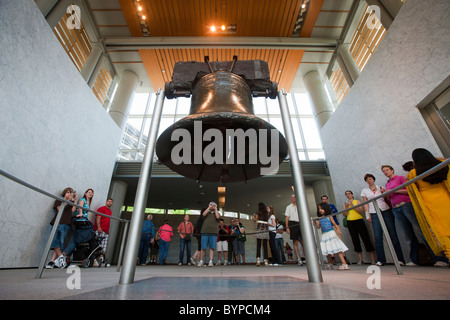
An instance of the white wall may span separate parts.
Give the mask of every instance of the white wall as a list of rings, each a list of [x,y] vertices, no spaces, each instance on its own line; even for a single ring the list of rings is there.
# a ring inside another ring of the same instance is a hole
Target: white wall
[[[121,131],[105,111],[72,63],[33,1],[29,0],[1,1],[0,9],[0,91],[0,168],[5,171],[31,184],[57,195],[67,186],[74,187],[80,195],[88,188],[94,188],[93,210],[103,205],[106,200],[118,146],[120,141]],[[0,268],[37,266],[49,234],[50,209],[53,204],[52,200],[0,176],[0,264]]]
[[[416,106],[423,100],[437,87],[450,76],[450,20],[448,16],[450,5],[449,0],[422,1],[418,0],[408,0],[403,6],[375,53],[348,94],[321,131],[322,139],[332,180],[338,207],[341,208],[345,200],[344,191],[350,189],[360,200],[360,192],[366,185],[362,177],[367,173],[374,174],[379,185],[385,185],[386,179],[380,169],[381,165],[388,164],[393,166],[397,174],[405,175],[401,165],[411,159],[411,152],[416,148],[425,147],[437,156],[441,154]],[[349,236],[346,243],[352,247]]]

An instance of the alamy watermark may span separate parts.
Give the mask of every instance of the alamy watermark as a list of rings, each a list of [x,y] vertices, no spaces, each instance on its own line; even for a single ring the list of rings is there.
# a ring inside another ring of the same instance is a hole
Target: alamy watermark
[[[367,288],[371,290],[376,289],[381,289],[381,271],[380,267],[374,265],[370,265],[367,269],[366,273],[371,274],[367,280],[366,283]]]
[[[75,267],[69,267],[66,272],[67,274],[71,274],[66,281],[66,285],[69,290],[80,289],[81,289],[81,271],[79,267],[77,266],[73,266]]]
[[[173,130],[171,137],[171,141],[181,141],[171,150],[171,159],[174,164],[200,164],[204,163],[208,165],[217,164],[257,164],[268,165],[268,167],[261,167],[260,171],[261,175],[273,175],[278,172],[279,162],[279,131],[275,129],[270,129],[270,155],[267,148],[269,131],[268,129],[257,129],[250,128],[245,131],[242,129],[225,129],[225,136],[219,129],[213,128],[208,129],[202,135],[202,121],[194,121],[194,132],[192,138],[190,132],[186,129],[180,128]],[[212,141],[206,146],[202,152],[203,141]],[[193,144],[193,152],[194,156],[192,161],[191,157]],[[246,163],[246,157],[248,154],[248,163]],[[247,154],[246,150],[246,144],[249,151]]]
[[[380,29],[381,25],[381,11],[379,6],[375,5],[370,5],[369,7],[370,13],[368,18],[366,22],[366,25],[370,30],[375,29]]]
[[[68,5],[66,12],[69,16],[66,22],[66,25],[68,29],[81,29],[81,10],[79,6],[75,5],[70,5],[69,7]]]

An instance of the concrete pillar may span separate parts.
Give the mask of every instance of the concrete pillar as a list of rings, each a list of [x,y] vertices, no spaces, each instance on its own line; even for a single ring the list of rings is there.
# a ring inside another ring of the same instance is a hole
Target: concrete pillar
[[[338,52],[338,54],[341,59],[338,59],[338,62],[341,68],[342,69],[346,69],[348,73],[348,75],[351,79],[352,85],[356,81],[360,74],[359,68],[357,67],[356,63],[351,54],[349,48],[349,44],[343,44],[339,47]]]
[[[128,71],[124,71],[121,76],[118,85],[113,102],[112,103],[109,110],[109,114],[121,129],[124,130],[126,126],[128,114],[132,103],[138,81],[138,77],[134,72]]]
[[[322,180],[317,180],[312,183],[312,186],[316,203],[320,203],[321,201],[321,196],[323,195],[327,195],[329,200],[329,203],[331,203],[335,204],[336,202],[333,189],[332,187],[331,180],[325,179],[320,179]]]
[[[102,49],[100,45],[95,43],[92,43],[92,49],[88,58],[81,71],[81,74],[84,80],[88,83],[91,78],[93,75],[95,69],[102,55]]]
[[[48,14],[49,14],[53,7],[57,4],[59,0],[36,0],[35,3],[38,7],[39,9],[42,13],[45,18]]]
[[[112,216],[120,218],[127,190],[127,184],[122,181],[113,180],[111,183],[109,193],[109,197],[113,199],[113,204],[111,208]],[[117,239],[120,238],[118,234],[119,226],[120,222],[111,218],[110,232],[109,233],[108,246],[106,252],[106,259],[111,262],[113,259],[114,252],[119,249],[120,243],[117,243]]]
[[[88,82],[88,85],[91,89],[94,86],[98,76],[99,75],[105,61],[105,56],[106,55],[102,54],[99,59]]]
[[[321,129],[331,116],[333,114],[333,110],[328,98],[320,76],[319,72],[314,70],[315,71],[311,71],[304,76],[304,83],[311,101],[316,122]]]
[[[66,12],[68,7],[72,4],[70,0],[59,0],[53,7],[49,13],[45,17],[47,21],[51,28],[55,27]]]

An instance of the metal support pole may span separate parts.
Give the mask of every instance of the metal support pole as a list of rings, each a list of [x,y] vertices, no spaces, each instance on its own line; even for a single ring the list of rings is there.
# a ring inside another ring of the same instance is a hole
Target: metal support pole
[[[317,246],[317,253],[320,265],[321,265],[321,270],[325,270],[325,264],[323,260],[323,255],[320,244],[320,239],[317,228],[316,227],[316,223],[315,221],[311,221],[313,231],[315,240],[316,248]]]
[[[52,243],[61,219],[66,203],[62,202],[59,210],[54,223],[52,227],[51,233],[48,239],[46,246],[42,255],[40,263],[37,272],[35,276],[35,279],[40,279],[42,275],[43,270],[48,254],[51,248]]]
[[[134,282],[134,278],[140,239],[142,228],[150,181],[157,136],[164,102],[164,92],[160,89],[158,92],[152,119],[149,131],[148,138],[142,165],[134,203],[134,210],[132,216],[127,244],[124,257],[124,261],[120,278],[119,284],[129,284]]]
[[[300,227],[303,238],[303,244],[305,256],[306,256],[308,277],[310,282],[323,282],[322,275],[317,254],[311,222],[311,218],[307,206],[307,202],[304,183],[293,130],[286,97],[286,93],[283,90],[278,93],[278,97],[285,134],[290,156],[290,163],[292,175],[294,179],[294,183],[297,208],[299,215],[299,219]]]
[[[119,272],[121,268],[122,264],[124,249],[125,249],[125,245],[128,234],[129,225],[129,221],[126,221],[125,224],[122,235],[121,246],[120,245],[119,256],[116,271]]]
[[[380,209],[376,200],[375,200],[373,201],[372,201],[376,210],[377,215],[381,225],[388,247],[393,258],[394,262],[397,272],[398,275],[403,275],[403,272],[400,266],[398,258],[393,245],[388,231],[385,223]]]

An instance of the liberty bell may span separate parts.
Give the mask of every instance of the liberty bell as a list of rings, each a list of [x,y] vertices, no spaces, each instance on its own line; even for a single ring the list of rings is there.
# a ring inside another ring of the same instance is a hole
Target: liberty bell
[[[271,82],[267,62],[259,60],[238,61],[236,55],[232,61],[210,62],[207,56],[204,62],[177,62],[174,67],[172,81],[165,84],[166,98],[191,97],[191,102],[189,115],[170,126],[159,136],[156,146],[156,154],[159,161],[180,175],[200,181],[211,182],[236,182],[245,181],[266,175],[275,174],[279,165],[288,154],[288,148],[284,137],[274,126],[254,115],[252,97],[266,97],[274,99],[277,95],[277,83]]]

